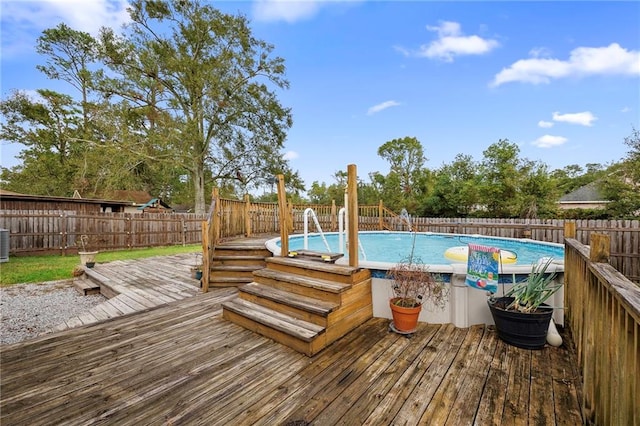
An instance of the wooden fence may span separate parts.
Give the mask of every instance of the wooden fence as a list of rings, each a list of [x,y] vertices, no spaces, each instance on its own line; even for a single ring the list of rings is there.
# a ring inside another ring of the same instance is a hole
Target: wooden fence
[[[564,274],[566,307],[565,314],[574,339],[583,381],[583,417],[587,424],[608,425],[640,425],[640,404],[638,398],[640,394],[640,288],[608,264],[609,236],[594,233],[591,237],[590,248],[574,238],[565,238],[565,267]],[[567,236],[573,236],[571,231]]]
[[[181,244],[201,243],[202,239],[202,221],[208,219],[210,215],[180,214],[79,213],[72,211],[22,211],[4,210],[0,216],[0,227],[10,231],[10,254],[57,252],[63,254],[77,250],[79,235],[86,234],[102,250]],[[426,218],[414,217],[410,219],[412,230],[427,232],[460,233],[515,238],[529,238],[545,242],[563,243],[565,220],[537,219]],[[576,240],[587,245],[592,233],[603,233],[609,236],[611,241],[610,264],[633,282],[640,283],[640,220],[576,220]],[[217,223],[214,240],[239,236],[280,232],[280,215],[277,203],[253,203],[247,198],[243,201],[220,198],[215,193]],[[334,202],[330,205],[309,205],[287,204],[288,228],[295,233],[303,233],[304,211],[309,207],[313,209],[323,231],[338,231],[340,206]],[[363,231],[380,230],[410,230],[407,221],[388,209],[381,203],[373,206],[358,206],[359,229]],[[309,218],[309,231],[316,232],[315,222]]]
[[[81,248],[80,235],[88,235],[89,249],[108,250],[186,244],[196,244],[201,242],[201,223],[207,215],[164,213],[82,213],[59,210],[35,211],[5,210],[0,217],[0,228],[9,230],[9,253],[14,255],[44,253],[74,253]]]

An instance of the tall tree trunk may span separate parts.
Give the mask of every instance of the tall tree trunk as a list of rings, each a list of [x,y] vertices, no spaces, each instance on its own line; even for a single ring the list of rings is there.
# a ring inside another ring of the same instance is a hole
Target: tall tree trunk
[[[195,159],[194,163],[193,174],[194,187],[195,195],[195,214],[201,214],[205,213],[205,200],[204,191],[205,187],[204,182],[204,164],[202,159]]]

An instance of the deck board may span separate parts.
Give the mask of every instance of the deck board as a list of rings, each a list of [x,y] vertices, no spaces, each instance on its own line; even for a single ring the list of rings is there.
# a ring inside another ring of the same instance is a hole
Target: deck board
[[[389,320],[373,318],[311,358],[222,319],[221,303],[237,296],[236,288],[218,289],[151,308],[138,302],[135,312],[43,336],[20,343],[2,346],[0,353],[0,424],[57,425],[111,424],[126,425],[148,424],[168,425],[198,424],[251,425],[300,424],[384,425],[389,424],[549,424],[568,425],[581,424],[580,408],[581,388],[573,346],[530,351],[508,346],[498,338],[492,326],[474,326],[463,330],[449,325],[420,324],[417,332],[408,338],[388,331]],[[146,301],[144,290],[116,299],[130,307],[134,298]],[[127,281],[114,275],[110,279],[125,287]],[[125,311],[121,304],[113,307]]]

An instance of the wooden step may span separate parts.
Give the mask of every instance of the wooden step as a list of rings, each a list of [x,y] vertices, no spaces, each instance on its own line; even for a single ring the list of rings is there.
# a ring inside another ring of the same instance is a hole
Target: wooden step
[[[265,259],[267,268],[280,271],[298,274],[310,277],[334,281],[347,284],[361,281],[369,277],[370,273],[367,269],[357,268],[346,265],[340,265],[309,260],[284,257],[271,257]]]
[[[351,284],[347,284],[316,278],[266,268],[259,270],[253,272],[254,281],[272,286],[278,289],[313,298],[327,301],[335,303],[339,303],[341,298],[341,294],[351,288]]]
[[[214,255],[212,259],[212,266],[233,265],[261,265],[262,267],[266,266],[265,260],[265,256],[255,255]]]
[[[82,295],[91,295],[100,294],[100,287],[99,283],[89,279],[85,278],[77,278],[72,281],[74,286]]]
[[[264,268],[264,266],[260,265],[216,265],[210,267],[211,274],[211,278],[215,279],[216,275],[219,275],[227,277],[244,277],[251,278],[254,271]]]
[[[216,276],[211,275],[210,280],[209,287],[238,287],[249,283],[253,281],[253,277],[249,278],[245,277],[238,277]]]
[[[284,345],[310,356],[320,351],[325,345],[324,327],[304,321],[245,300],[238,298],[222,304],[224,318]]]
[[[322,262],[327,263],[334,263],[345,255],[341,253],[321,252],[302,249],[300,250],[290,251],[287,257],[292,258],[309,260]]]
[[[264,245],[260,245],[228,244],[222,244],[215,247],[214,255],[227,256],[231,256],[236,255],[243,256],[250,255],[266,257],[268,256],[272,256],[272,254]]]
[[[328,315],[339,308],[339,304],[325,301],[301,295],[278,289],[268,285],[253,282],[239,287],[239,293],[240,297],[251,302],[262,305],[302,320],[326,327]]]

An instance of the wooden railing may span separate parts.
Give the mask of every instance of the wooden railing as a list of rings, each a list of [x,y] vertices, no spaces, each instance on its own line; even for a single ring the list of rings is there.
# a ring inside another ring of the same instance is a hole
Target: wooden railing
[[[609,264],[609,236],[601,234],[592,234],[590,246],[585,246],[575,239],[575,225],[568,223],[565,241],[565,315],[575,343],[583,381],[583,417],[587,423],[602,425],[640,425],[640,404],[638,399],[640,394],[640,287],[629,280]]]

